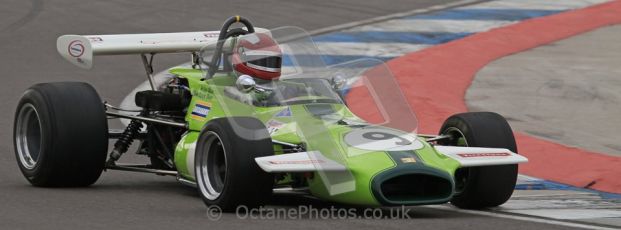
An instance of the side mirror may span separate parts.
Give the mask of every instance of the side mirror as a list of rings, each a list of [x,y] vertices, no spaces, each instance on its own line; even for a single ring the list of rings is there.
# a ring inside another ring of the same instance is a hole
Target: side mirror
[[[252,91],[256,88],[256,83],[252,77],[248,75],[240,75],[236,81],[236,86],[239,91],[246,93],[248,93]]]
[[[345,86],[347,82],[346,78],[342,75],[340,74],[336,74],[331,80],[331,85],[334,89],[338,91],[342,90]]]

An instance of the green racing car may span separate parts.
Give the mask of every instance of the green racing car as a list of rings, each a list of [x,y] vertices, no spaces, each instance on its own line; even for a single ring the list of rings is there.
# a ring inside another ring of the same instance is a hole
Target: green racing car
[[[92,68],[94,56],[136,54],[142,57],[148,80],[147,88],[138,90],[133,95],[135,106],[122,108],[105,103],[91,85],[78,82],[38,83],[25,91],[16,110],[14,128],[15,153],[20,170],[32,185],[43,187],[77,187],[93,185],[104,170],[120,170],[173,176],[183,184],[196,187],[206,205],[215,205],[225,211],[234,211],[239,205],[254,206],[266,205],[274,192],[294,191],[323,200],[345,204],[370,206],[420,205],[450,203],[460,208],[476,209],[501,205],[509,199],[516,183],[518,164],[528,160],[518,154],[511,128],[502,116],[489,112],[473,112],[453,115],[446,120],[437,135],[418,134],[416,117],[387,66],[379,60],[365,59],[327,66],[321,58],[321,53],[306,31],[295,27],[283,27],[269,30],[255,27],[246,18],[235,16],[226,21],[220,31],[148,34],[91,35],[63,35],[57,41],[58,52],[71,63],[83,68]],[[192,58],[190,63],[171,68],[164,74],[154,75],[152,63],[154,54],[188,52]],[[125,164],[118,161],[135,144],[136,153],[148,157],[149,164]],[[108,129],[109,119],[121,119],[126,127],[121,130]]]

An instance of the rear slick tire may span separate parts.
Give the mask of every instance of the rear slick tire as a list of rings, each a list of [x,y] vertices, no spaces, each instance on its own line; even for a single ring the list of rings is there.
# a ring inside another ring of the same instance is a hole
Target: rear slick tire
[[[55,83],[44,83],[35,85],[26,90],[18,104],[14,122],[14,150],[20,170],[28,181],[34,186],[49,187],[74,187],[87,186],[96,182],[102,173],[107,155],[108,139],[107,119],[102,101],[94,88],[86,83],[72,82],[59,82]]]

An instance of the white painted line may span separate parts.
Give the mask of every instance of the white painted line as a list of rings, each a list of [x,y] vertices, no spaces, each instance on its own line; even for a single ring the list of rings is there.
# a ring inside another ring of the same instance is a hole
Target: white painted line
[[[492,20],[446,20],[424,19],[396,19],[376,24],[366,25],[354,28],[347,31],[371,31],[394,32],[427,32],[429,33],[434,32],[463,33],[473,33],[485,31],[517,22],[518,21]]]
[[[511,210],[510,213],[516,213],[526,215],[538,216],[543,217],[555,219],[568,220],[590,219],[601,218],[621,218],[621,210],[595,209],[529,209],[527,210]]]
[[[406,53],[417,51],[431,46],[430,45],[403,43],[373,43],[351,42],[316,42],[317,45],[323,55],[350,55],[359,56],[384,57],[395,57],[400,56]]]
[[[594,195],[581,195],[561,197],[545,197],[533,199],[523,198],[520,199],[516,198],[510,200],[502,206],[500,211],[508,213],[512,213],[516,211],[522,211],[547,209],[564,210],[575,209],[589,210],[594,209],[615,209],[621,211],[618,204],[616,205],[593,194]]]
[[[452,2],[444,4],[436,5],[426,8],[413,10],[400,13],[391,14],[374,18],[356,21],[339,25],[331,26],[315,30],[309,32],[310,35],[316,35],[338,31],[344,30],[355,27],[370,24],[381,22],[393,19],[405,17],[418,14],[422,14],[446,9],[451,8],[465,6],[482,2],[486,2],[486,0],[459,0],[461,1]]]
[[[592,195],[595,193],[577,192],[579,193],[565,193],[549,194],[531,195],[515,195],[511,196],[512,200],[514,198],[524,198],[543,197],[558,197],[569,196],[588,195]],[[552,190],[548,190],[546,191],[550,191]],[[561,191],[560,189],[559,191]]]
[[[569,227],[578,228],[600,230],[614,230],[618,228],[613,228],[600,226],[577,223],[573,222],[561,221],[549,219],[530,216],[512,215],[493,212],[485,211],[469,210],[453,208],[448,206],[438,205],[428,206],[428,207],[437,209],[457,212],[478,215],[501,218],[539,223],[554,225]]]
[[[523,174],[519,174],[518,176],[518,180],[533,181],[538,181],[542,180],[542,179],[534,177],[528,176]]]
[[[521,185],[526,185],[537,184],[542,182],[545,180],[520,174],[519,173],[516,184]]]
[[[475,5],[477,6],[467,6],[463,9],[509,9],[532,10],[557,10],[561,11],[581,8],[593,5],[608,2],[611,0],[561,0],[563,1],[555,0],[503,0],[501,1],[492,1]]]

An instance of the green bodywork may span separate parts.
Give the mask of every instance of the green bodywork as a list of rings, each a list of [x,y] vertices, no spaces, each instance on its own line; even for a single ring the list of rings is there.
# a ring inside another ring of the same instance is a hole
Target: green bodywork
[[[235,87],[236,76],[225,74],[217,74],[208,80],[201,80],[206,74],[201,70],[177,67],[169,70],[171,74],[187,80],[192,96],[185,119],[189,125],[189,129],[175,148],[174,162],[180,176],[188,180],[194,181],[194,165],[189,165],[192,150],[205,123],[214,118],[233,116],[249,116],[257,118],[266,124],[270,121],[275,121],[282,125],[270,134],[273,140],[295,144],[303,144],[307,151],[319,151],[326,157],[345,165],[349,171],[347,176],[352,177],[355,189],[337,194],[329,192],[324,179],[330,177],[331,172],[318,172],[304,180],[311,194],[321,199],[343,203],[374,206],[386,205],[446,203],[454,193],[454,184],[453,175],[459,166],[458,162],[437,152],[423,139],[419,137],[423,146],[415,151],[400,151],[392,152],[363,150],[347,145],[343,138],[353,127],[335,122],[330,123],[318,118],[308,111],[308,104],[297,104],[286,106],[264,107],[249,105],[228,96],[224,93],[224,87]],[[441,196],[428,195],[421,199],[411,198],[386,198],[378,190],[383,182],[396,176],[419,172],[445,179],[450,187]],[[357,117],[343,104],[321,104],[321,106],[330,108],[345,119],[364,122]],[[198,104],[207,105],[211,108],[205,118],[194,116],[192,112]],[[292,116],[274,116],[285,109],[290,109]],[[275,154],[283,154],[280,145],[274,144]],[[291,175],[286,175],[279,183],[290,181]],[[320,135],[328,132],[331,135]],[[412,160],[405,162],[403,158]]]

